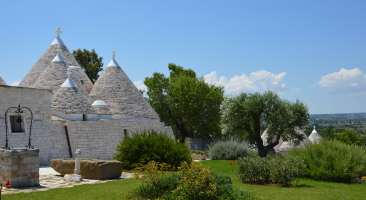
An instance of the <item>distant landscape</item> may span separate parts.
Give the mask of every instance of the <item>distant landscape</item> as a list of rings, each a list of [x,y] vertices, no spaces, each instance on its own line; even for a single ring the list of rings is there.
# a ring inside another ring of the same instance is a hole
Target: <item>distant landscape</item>
[[[313,128],[314,124],[315,125],[318,132],[326,129],[338,129],[353,130],[358,132],[362,134],[366,134],[366,113],[341,113],[337,114],[314,114],[310,115],[310,121],[308,126],[304,128],[305,133],[308,135],[312,132]]]

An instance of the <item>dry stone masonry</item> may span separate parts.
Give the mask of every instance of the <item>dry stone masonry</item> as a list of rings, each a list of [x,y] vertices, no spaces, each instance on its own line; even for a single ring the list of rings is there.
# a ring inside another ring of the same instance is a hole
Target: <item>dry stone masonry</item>
[[[9,180],[11,184],[11,187],[18,188],[35,186],[39,185],[39,149],[28,149],[8,150],[0,149],[0,175],[1,181],[5,182]]]
[[[55,31],[57,37],[51,44],[19,84],[20,87],[3,85],[0,78],[0,143],[5,141],[5,129],[7,125],[9,132],[9,147],[23,147],[28,143],[29,131],[19,132],[12,131],[11,123],[5,124],[4,112],[10,107],[15,107],[19,104],[30,109],[33,113],[32,138],[32,145],[39,150],[39,164],[49,164],[51,159],[73,157],[76,149],[83,149],[83,157],[92,159],[111,160],[116,152],[117,145],[126,137],[132,136],[132,134],[146,130],[153,130],[167,133],[170,137],[174,137],[171,127],[166,127],[155,112],[115,60],[114,53],[111,61],[99,78],[94,86],[61,39],[60,34],[61,32],[59,28]],[[23,117],[24,129],[28,131],[31,117],[29,113],[25,113]],[[8,118],[16,114],[8,112]]]

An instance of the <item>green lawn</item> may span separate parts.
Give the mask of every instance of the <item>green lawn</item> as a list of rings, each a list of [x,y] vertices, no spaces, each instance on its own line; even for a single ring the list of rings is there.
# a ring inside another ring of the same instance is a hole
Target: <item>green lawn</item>
[[[270,186],[254,185],[241,183],[237,176],[232,171],[232,167],[230,164],[231,161],[219,160],[210,160],[208,161],[202,161],[203,164],[211,167],[215,172],[227,175],[231,177],[234,186],[248,192],[252,193],[253,196],[261,199],[262,200],[272,199],[289,200],[293,199],[296,200],[307,199],[312,200],[319,199],[323,200],[334,199],[346,199],[353,200],[362,199],[362,200],[366,199],[366,185],[358,184],[349,184],[317,181],[310,179],[303,178],[299,178],[300,182],[298,183],[297,187],[282,187]]]
[[[114,200],[127,199],[126,196],[130,191],[140,185],[140,181],[135,179],[125,179],[127,180],[112,181],[104,183],[87,185],[81,185],[75,186],[71,188],[62,188],[52,189],[45,191],[26,193],[9,194],[3,195],[1,200],[46,200],[50,199],[55,200],[100,200]]]
[[[210,166],[215,172],[230,176],[235,187],[251,193],[256,197],[262,200],[273,199],[289,200],[294,199],[298,200],[305,199],[319,199],[323,200],[334,199],[351,199],[349,200],[365,199],[366,195],[366,185],[356,184],[347,184],[327,182],[317,181],[301,178],[297,187],[284,187],[266,186],[245,184],[241,183],[232,170],[231,161],[215,160],[201,161],[205,165]],[[40,199],[45,200],[50,199],[54,200],[61,199],[66,199],[70,200],[77,199],[126,199],[126,195],[133,189],[137,187],[141,184],[139,180],[131,179],[125,179],[127,180],[113,181],[105,183],[86,185],[81,185],[70,188],[61,188],[38,192],[12,194],[2,195],[2,200],[13,199],[21,200]]]

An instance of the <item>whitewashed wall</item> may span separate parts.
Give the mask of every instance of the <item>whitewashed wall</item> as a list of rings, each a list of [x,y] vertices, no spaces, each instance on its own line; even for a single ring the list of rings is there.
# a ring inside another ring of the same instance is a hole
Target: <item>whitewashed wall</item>
[[[113,159],[113,155],[117,146],[124,137],[123,129],[128,129],[130,137],[135,132],[141,132],[145,130],[153,130],[165,132],[171,137],[174,138],[171,127],[165,127],[164,123],[160,122],[135,119],[104,119],[96,121],[71,121],[52,116],[51,103],[52,95],[51,90],[38,89],[8,86],[0,86],[0,149],[5,145],[5,128],[4,115],[7,108],[20,105],[31,109],[34,115],[32,133],[32,145],[36,148],[40,149],[39,153],[40,159],[40,164],[49,164],[50,159],[61,158],[70,158],[65,131],[65,126],[67,126],[72,153],[77,149],[81,149],[83,153],[82,157],[86,158],[105,159]],[[24,147],[28,142],[29,135],[25,134],[12,134],[8,131],[9,146],[16,147]],[[26,115],[28,130],[30,123],[30,116],[28,110],[24,109]]]

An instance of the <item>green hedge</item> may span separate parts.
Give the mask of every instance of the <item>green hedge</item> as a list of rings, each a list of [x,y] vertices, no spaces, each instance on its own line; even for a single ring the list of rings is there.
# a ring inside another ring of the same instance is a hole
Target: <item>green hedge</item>
[[[306,165],[305,175],[314,179],[318,180],[322,180],[338,182],[352,182],[356,178],[360,179],[362,176],[366,175],[366,152],[365,148],[359,146],[353,145],[348,145],[340,141],[334,140],[323,140],[318,144],[310,144],[303,148],[295,148],[288,152],[287,157],[292,157],[297,156],[303,159]]]
[[[237,161],[238,169],[237,174],[239,178],[242,182],[248,182],[254,184],[277,184],[285,186],[290,186],[292,181],[298,176],[302,174],[305,168],[305,164],[300,158],[296,157],[285,158],[280,155],[276,155],[263,158],[258,157],[260,156],[251,156],[240,158]]]
[[[191,162],[191,158],[190,153],[187,146],[174,140],[170,138],[165,134],[154,131],[144,131],[141,133],[135,133],[130,137],[125,138],[117,147],[117,152],[113,158],[124,163],[124,168],[131,169],[135,167],[139,163],[147,163],[154,160],[159,163],[166,163],[175,167],[179,167],[181,163],[185,161],[189,163]]]

